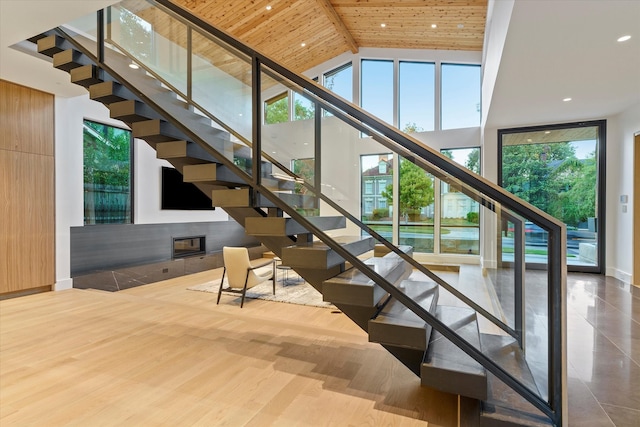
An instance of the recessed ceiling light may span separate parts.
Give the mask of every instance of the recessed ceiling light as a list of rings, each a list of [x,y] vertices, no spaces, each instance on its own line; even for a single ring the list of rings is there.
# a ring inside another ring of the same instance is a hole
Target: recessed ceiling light
[[[527,139],[527,142],[532,142],[532,139]]]
[[[307,44],[303,42],[302,44],[301,42],[301,47],[305,47],[306,45]]]
[[[572,100],[572,99],[571,97],[567,97],[563,99],[564,102],[568,102]]]
[[[129,67],[133,69],[139,69],[139,67],[135,62],[134,64],[133,62],[129,64]]]
[[[628,40],[632,37],[629,35],[624,35],[626,36],[622,36],[616,40],[619,42],[623,42]]]
[[[432,23],[431,28],[435,28],[433,29],[437,28],[437,24],[433,24]]]
[[[383,29],[384,27],[385,29],[386,25],[385,23],[381,23],[380,25]]]
[[[271,5],[267,5],[266,8],[267,12],[268,11],[272,9],[272,6]]]
[[[464,28],[464,24],[459,24],[458,23],[457,28],[461,29]]]
[[[549,134],[552,132],[549,131],[545,131],[545,134]]]

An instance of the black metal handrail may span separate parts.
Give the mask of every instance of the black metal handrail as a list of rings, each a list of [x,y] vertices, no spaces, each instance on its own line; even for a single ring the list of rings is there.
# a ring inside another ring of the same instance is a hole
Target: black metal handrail
[[[562,292],[561,285],[566,278],[562,265],[565,253],[563,225],[542,211],[523,203],[516,197],[472,172],[458,166],[436,151],[424,146],[411,137],[380,121],[355,105],[351,104],[310,80],[291,72],[284,67],[166,0],[154,0],[190,25],[195,25],[251,57],[255,76],[263,64],[330,106],[332,110],[354,119],[368,132],[395,152],[413,153],[406,157],[417,164],[428,163],[503,205],[518,214],[533,220],[549,232],[549,296],[549,374],[550,402],[547,402],[428,312],[413,300],[334,241],[321,230],[308,221],[260,183],[260,174],[253,173],[252,186],[277,206],[306,227],[317,237],[424,320],[544,413],[556,423],[562,423],[562,341],[562,306]],[[420,270],[425,268],[352,215],[340,208],[341,213]],[[260,152],[260,131],[255,122],[259,112],[258,97],[254,97],[254,151]],[[314,192],[334,207],[340,207],[320,192]],[[259,170],[260,162],[254,160],[254,165]],[[280,169],[292,174],[286,167]],[[103,46],[104,38],[98,44]],[[223,163],[230,162],[223,158]]]

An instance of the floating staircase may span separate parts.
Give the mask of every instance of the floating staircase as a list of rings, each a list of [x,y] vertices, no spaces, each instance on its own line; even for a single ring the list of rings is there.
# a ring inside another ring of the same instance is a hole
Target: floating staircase
[[[69,73],[72,82],[88,89],[90,98],[107,106],[111,117],[123,121],[131,127],[134,137],[144,140],[157,151],[157,156],[173,164],[183,175],[185,181],[193,183],[210,197],[213,205],[224,209],[253,236],[259,240],[322,294],[324,300],[332,303],[369,334],[369,341],[379,343],[419,377],[422,385],[482,401],[484,413],[477,419],[478,425],[531,425],[519,423],[519,412],[505,409],[505,386],[487,373],[484,367],[437,331],[427,322],[381,286],[373,277],[380,276],[475,348],[482,349],[489,341],[494,348],[499,348],[500,338],[480,335],[476,311],[467,307],[448,306],[439,303],[440,285],[431,279],[417,280],[409,278],[414,270],[412,265],[395,251],[382,251],[379,256],[373,256],[376,241],[370,237],[335,235],[331,245],[315,237],[313,232],[338,231],[347,227],[344,216],[308,217],[303,221],[285,217],[286,212],[274,202],[273,194],[291,206],[304,206],[312,202],[312,197],[295,193],[294,181],[273,175],[270,162],[263,162],[260,187],[256,186],[250,175],[233,162],[239,160],[251,160],[251,149],[235,141],[228,132],[213,126],[210,119],[197,113],[159,81],[142,70],[129,69],[130,58],[109,49],[105,50],[105,66],[100,67],[74,41],[65,39],[56,30],[36,39],[39,53],[52,57],[54,67]],[[520,348],[512,340],[508,343],[512,358],[523,360]],[[535,387],[525,362],[513,374],[523,376]],[[551,425],[546,417],[530,416],[526,422],[533,420],[539,425]],[[412,256],[412,247],[400,246],[399,251]],[[353,258],[351,262],[342,255],[344,250]],[[363,265],[354,265],[355,259],[362,260]],[[527,411],[537,413],[536,409],[529,405]]]

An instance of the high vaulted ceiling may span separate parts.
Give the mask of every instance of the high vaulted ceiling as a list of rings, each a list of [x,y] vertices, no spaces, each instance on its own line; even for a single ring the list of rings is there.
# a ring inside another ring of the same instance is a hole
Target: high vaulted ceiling
[[[482,51],[488,0],[251,0],[174,0],[173,2],[213,25],[226,31],[261,52],[277,60],[295,71],[301,72],[348,51],[357,52],[360,47],[434,49]]]

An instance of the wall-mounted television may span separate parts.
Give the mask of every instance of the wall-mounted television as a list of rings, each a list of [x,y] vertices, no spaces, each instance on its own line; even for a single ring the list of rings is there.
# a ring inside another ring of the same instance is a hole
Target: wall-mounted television
[[[161,209],[166,210],[214,210],[211,200],[193,184],[184,182],[182,174],[174,168],[162,166],[161,175]]]

